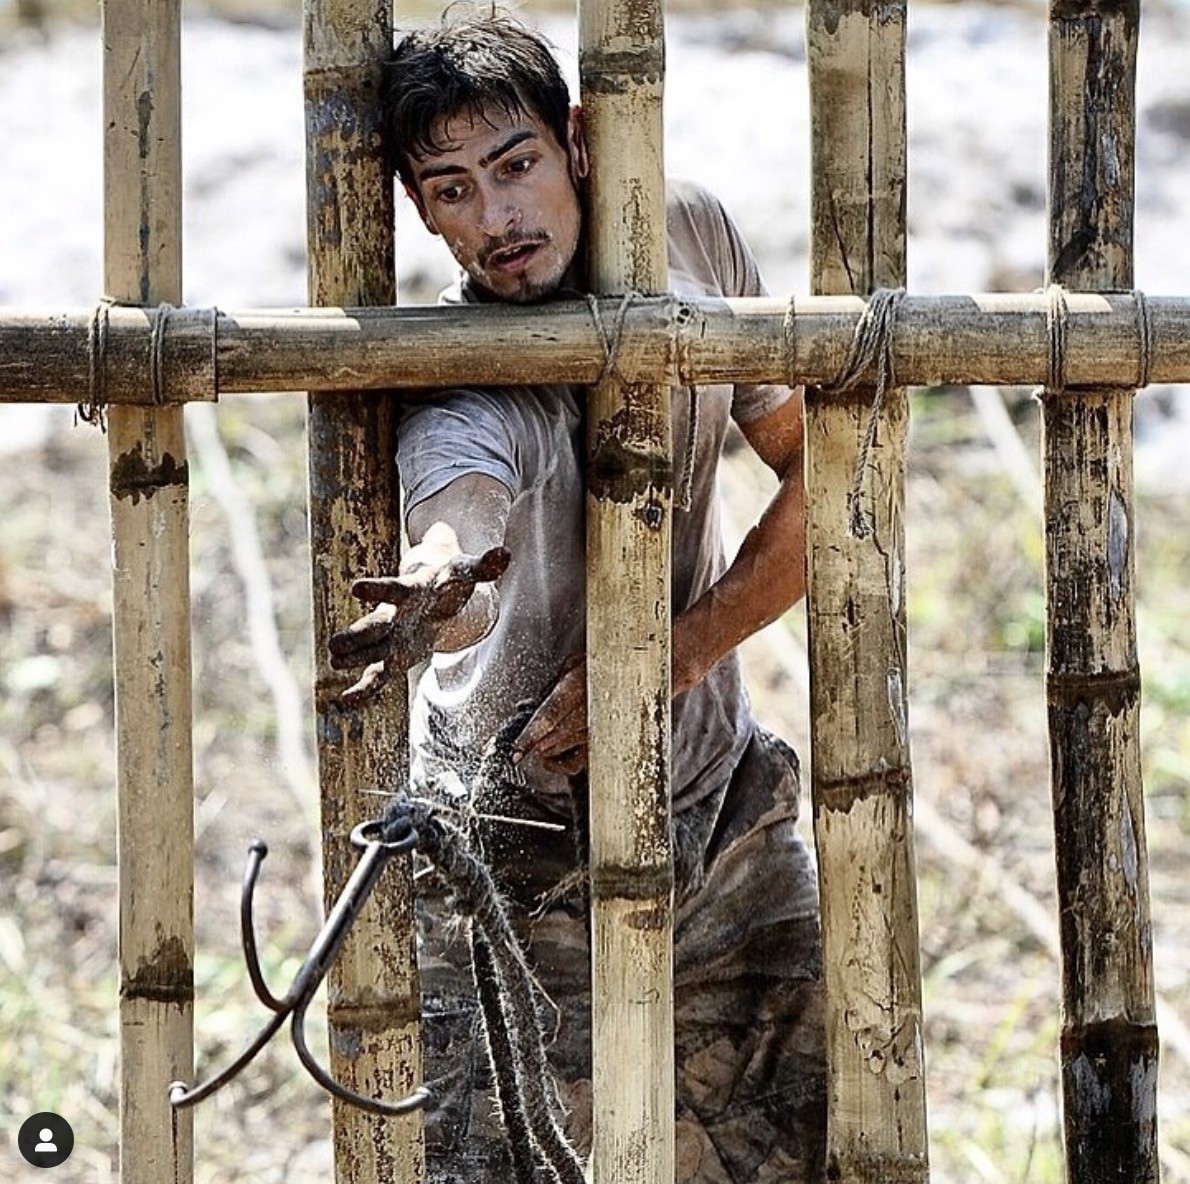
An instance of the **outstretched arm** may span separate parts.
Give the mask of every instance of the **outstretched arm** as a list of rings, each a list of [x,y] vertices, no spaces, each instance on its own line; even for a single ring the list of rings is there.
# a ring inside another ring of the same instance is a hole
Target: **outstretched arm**
[[[429,657],[432,652],[456,650],[475,643],[490,631],[499,613],[499,596],[494,582],[506,569],[511,557],[502,544],[512,497],[501,483],[483,475],[463,476],[412,509],[407,522],[412,546],[402,559],[398,576],[361,578],[352,585],[352,594],[375,608],[330,639],[331,665],[336,669],[365,668],[359,680],[341,696],[347,704],[363,701],[377,690],[394,671],[404,671]]]

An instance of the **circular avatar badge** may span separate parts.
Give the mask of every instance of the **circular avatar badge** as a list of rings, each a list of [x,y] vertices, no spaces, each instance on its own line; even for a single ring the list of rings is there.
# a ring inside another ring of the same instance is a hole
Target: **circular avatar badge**
[[[74,1133],[66,1119],[53,1112],[39,1112],[26,1119],[18,1132],[18,1147],[25,1160],[32,1165],[41,1168],[51,1168],[59,1166],[71,1155],[74,1145]]]

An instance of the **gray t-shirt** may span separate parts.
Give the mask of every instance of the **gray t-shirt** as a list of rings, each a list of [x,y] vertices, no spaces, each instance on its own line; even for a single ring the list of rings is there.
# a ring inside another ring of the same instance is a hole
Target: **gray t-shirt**
[[[513,497],[505,539],[513,560],[500,582],[500,616],[492,632],[475,646],[453,654],[436,654],[418,682],[411,720],[415,784],[447,792],[463,792],[456,773],[472,765],[488,740],[521,702],[540,699],[549,689],[566,657],[584,650],[584,443],[580,409],[584,387],[556,386],[456,390],[410,406],[402,418],[397,459],[408,510],[464,475],[484,474],[502,483]],[[676,489],[673,531],[673,614],[694,603],[726,567],[717,498],[716,471],[730,417],[743,424],[770,413],[790,397],[786,387],[727,385],[698,388],[694,417],[688,392],[676,390],[672,405]],[[672,778],[675,813],[724,788],[752,733],[754,722],[734,652],[717,664],[700,685],[673,701]],[[670,183],[667,204],[669,287],[677,295],[753,296],[765,294],[755,260],[719,202],[703,189],[686,183]],[[564,789],[562,781],[527,769],[535,788],[548,798]],[[447,302],[474,299],[462,286],[443,295]],[[689,441],[692,417],[697,437]]]

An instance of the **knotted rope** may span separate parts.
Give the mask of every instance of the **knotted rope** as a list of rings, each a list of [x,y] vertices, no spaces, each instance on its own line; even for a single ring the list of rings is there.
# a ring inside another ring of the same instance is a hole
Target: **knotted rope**
[[[1043,290],[1047,300],[1046,317],[1048,344],[1048,363],[1046,381],[1043,390],[1060,394],[1067,389],[1067,370],[1066,363],[1069,314],[1067,291],[1062,285],[1051,283]],[[1150,385],[1153,359],[1153,325],[1147,299],[1144,292],[1134,288],[1130,294],[1136,306],[1138,365],[1134,389],[1142,389]]]
[[[822,385],[821,390],[831,394],[842,393],[855,387],[874,365],[876,370],[875,390],[848,497],[849,533],[859,540],[870,536],[874,529],[874,514],[864,511],[861,503],[862,489],[876,437],[879,419],[888,389],[896,387],[893,354],[893,338],[897,312],[906,290],[881,288],[872,293],[856,325],[847,359],[839,373],[833,380]],[[787,352],[792,367],[795,319],[795,303],[792,297],[787,306],[784,324]],[[797,376],[790,372],[790,385],[797,385]]]
[[[172,304],[162,303],[157,306],[156,315],[152,321],[150,343],[150,387],[153,406],[158,407],[165,405],[164,372],[164,345],[167,324],[170,316],[175,310]]]
[[[118,300],[105,295],[97,302],[88,325],[87,343],[88,365],[88,398],[77,405],[76,415],[79,420],[106,430],[108,401],[107,394],[107,364],[110,312],[113,307],[140,308],[144,306]],[[147,311],[150,321],[149,362],[149,382],[152,406],[160,408],[167,404],[165,376],[165,340],[170,319],[176,313],[186,311],[163,301],[153,311]],[[212,308],[208,310],[199,310],[197,315],[210,316],[211,368],[212,381],[216,395],[218,391],[217,365],[218,357],[218,309]]]
[[[624,381],[618,369],[618,360],[623,329],[628,312],[632,304],[643,297],[639,291],[631,290],[623,296],[610,331],[605,323],[597,295],[582,294],[587,304],[604,353],[604,364],[596,383],[601,383],[612,377]],[[684,444],[680,485],[675,491],[675,506],[688,513],[692,505],[693,476],[699,427],[699,403],[696,386],[690,385],[685,388],[687,394],[688,424],[686,439]]]
[[[77,419],[106,431],[106,355],[110,308],[119,302],[108,296],[103,296],[96,304],[89,323],[87,341],[89,386],[87,402],[78,404],[76,410]]]
[[[623,381],[623,377],[618,370],[618,361],[623,329],[628,312],[633,302],[642,298],[640,291],[631,290],[623,295],[610,331],[606,325],[600,308],[599,297],[588,293],[583,294],[589,310],[604,353],[604,364],[596,383],[600,384],[613,377]]]
[[[419,847],[454,897],[457,912],[470,920],[473,966],[498,1097],[507,1128],[518,1184],[536,1184],[539,1163],[557,1184],[584,1184],[583,1163],[559,1125],[547,1094],[547,1083],[552,1080],[545,1052],[546,1038],[537,1001],[540,991],[530,971],[490,871],[475,854],[466,832],[447,818],[444,808],[433,802],[399,795],[392,800],[382,826],[395,828],[409,819],[419,834]],[[473,803],[507,776],[513,742],[522,729],[529,712],[518,712],[489,743],[472,788]]]
[[[1045,290],[1047,301],[1046,317],[1048,340],[1048,364],[1046,390],[1061,392],[1066,389],[1066,346],[1069,316],[1065,290],[1060,284],[1049,284]]]

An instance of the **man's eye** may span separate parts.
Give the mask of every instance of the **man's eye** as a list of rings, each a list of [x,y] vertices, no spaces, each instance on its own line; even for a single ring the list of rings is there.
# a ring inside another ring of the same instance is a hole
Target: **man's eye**
[[[532,157],[523,157],[508,162],[506,171],[514,175],[522,175],[528,172],[532,169],[534,162]]]
[[[460,200],[464,194],[464,190],[462,186],[452,185],[438,189],[435,194],[436,200],[450,204],[452,204]]]

